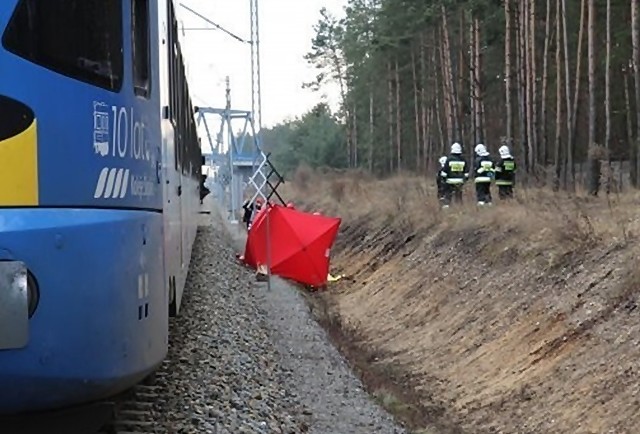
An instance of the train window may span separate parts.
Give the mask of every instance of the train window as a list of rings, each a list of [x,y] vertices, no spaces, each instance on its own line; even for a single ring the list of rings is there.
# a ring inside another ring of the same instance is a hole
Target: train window
[[[134,91],[136,95],[141,96],[148,97],[150,92],[150,53],[149,48],[150,44],[149,27],[149,5],[148,0],[132,0],[132,39]]]
[[[7,50],[32,62],[69,77],[116,92],[121,89],[123,77],[123,47],[122,0],[20,0],[3,36],[3,45]]]

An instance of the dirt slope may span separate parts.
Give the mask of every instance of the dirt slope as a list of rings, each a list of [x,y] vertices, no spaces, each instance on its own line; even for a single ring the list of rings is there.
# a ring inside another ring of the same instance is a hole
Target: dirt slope
[[[640,311],[637,307],[640,285],[638,234],[640,229],[637,197],[626,196],[607,199],[568,198],[543,192],[520,192],[521,201],[510,205],[498,204],[490,209],[475,209],[469,195],[466,206],[443,213],[433,199],[428,180],[399,178],[385,181],[365,180],[362,175],[342,176],[328,182],[307,174],[287,194],[304,207],[342,216],[344,220],[333,258],[333,271],[350,276],[324,294],[358,349],[369,354],[370,369],[385,373],[409,394],[423,417],[410,421],[441,429],[434,432],[571,433],[636,433],[640,424]]]

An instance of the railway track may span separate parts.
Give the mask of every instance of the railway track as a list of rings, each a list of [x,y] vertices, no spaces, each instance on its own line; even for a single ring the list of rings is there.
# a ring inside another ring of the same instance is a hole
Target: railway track
[[[166,390],[163,383],[167,377],[166,370],[170,364],[169,360],[165,360],[158,371],[130,390],[117,397],[114,403],[113,419],[100,429],[97,434],[163,434],[167,432],[159,418],[162,413],[166,400],[163,394]]]
[[[0,433],[5,434],[48,434],[53,433],[76,434],[165,434],[171,431],[164,427],[160,416],[163,412],[165,401],[163,394],[166,390],[164,381],[167,375],[166,370],[170,364],[169,360],[165,360],[156,372],[132,388],[116,396],[112,399],[69,409],[31,415],[0,418]]]

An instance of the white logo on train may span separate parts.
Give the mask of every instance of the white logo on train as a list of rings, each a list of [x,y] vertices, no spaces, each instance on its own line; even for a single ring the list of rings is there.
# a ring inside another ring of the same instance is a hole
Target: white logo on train
[[[109,118],[108,105],[104,103],[94,101],[94,133],[93,137],[94,143],[94,150],[96,154],[99,154],[104,157],[109,153]]]
[[[93,148],[96,155],[121,159],[131,159],[137,161],[151,161],[151,151],[150,144],[146,136],[146,127],[143,121],[136,119],[133,108],[112,105],[99,101],[93,101]],[[93,198],[116,199],[124,199],[128,193],[135,197],[149,197],[154,195],[156,186],[154,182],[146,176],[137,176],[130,173],[130,169],[114,167],[104,167],[99,174]]]
[[[104,167],[100,173],[94,194],[94,198],[124,198],[127,192],[127,188],[129,184],[130,170],[121,168],[112,168]]]

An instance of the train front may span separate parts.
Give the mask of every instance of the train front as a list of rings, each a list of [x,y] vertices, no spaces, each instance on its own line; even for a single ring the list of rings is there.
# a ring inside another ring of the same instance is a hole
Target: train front
[[[154,369],[166,354],[168,330],[166,289],[163,274],[162,239],[161,143],[158,80],[157,20],[156,2],[144,0],[3,0],[0,4],[1,43],[0,48],[0,128],[0,414],[19,413],[72,406],[108,396],[129,387]]]

